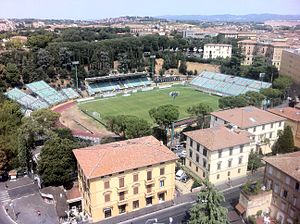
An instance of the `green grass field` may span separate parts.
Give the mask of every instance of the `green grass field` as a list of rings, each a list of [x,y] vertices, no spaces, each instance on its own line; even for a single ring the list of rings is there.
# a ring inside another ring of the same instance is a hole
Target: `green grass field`
[[[199,103],[207,103],[214,109],[218,109],[218,101],[219,97],[206,94],[195,90],[189,87],[179,86],[165,89],[160,89],[144,92],[140,92],[134,93],[130,96],[122,96],[120,95],[115,97],[95,100],[79,103],[78,104],[79,108],[84,111],[91,115],[95,112],[100,113],[101,120],[109,115],[133,115],[144,119],[152,123],[153,123],[150,117],[148,112],[151,108],[167,104],[172,104],[178,106],[180,113],[180,119],[188,117],[188,113],[186,111],[189,106]],[[179,96],[174,99],[168,95],[173,91],[178,91],[180,92]]]

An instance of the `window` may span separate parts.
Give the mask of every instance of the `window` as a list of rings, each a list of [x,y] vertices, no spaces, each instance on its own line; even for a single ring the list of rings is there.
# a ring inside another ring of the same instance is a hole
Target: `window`
[[[288,176],[286,176],[285,181],[285,182],[288,186],[290,183],[290,177]]]
[[[244,153],[243,152],[244,145],[241,145],[240,148],[240,153]]]
[[[152,171],[147,171],[147,180],[151,180],[152,178]]]
[[[139,188],[137,186],[133,188],[133,194],[135,194],[135,195],[139,193]]]
[[[207,168],[206,167],[207,162],[204,158],[203,160],[203,167]]]
[[[285,211],[286,207],[286,203],[282,202],[281,205],[281,210],[284,211]]]
[[[239,157],[239,164],[242,164],[242,161],[243,157],[241,157],[243,156]]]
[[[273,172],[273,169],[270,165],[268,168],[268,172],[271,176]]]
[[[120,205],[122,206],[118,206],[119,210],[119,214],[122,214],[126,212],[126,205]]]
[[[269,137],[271,140],[272,136],[272,133],[273,132],[269,133]]]
[[[190,158],[192,158],[193,152],[192,154],[192,150],[190,150],[189,155]]]
[[[221,168],[221,162],[218,162],[217,165],[217,170],[220,170]]]
[[[271,123],[271,130],[273,128],[274,124],[275,123]]]
[[[229,151],[229,152],[230,157],[233,153],[233,148],[230,148]]]
[[[214,120],[217,121],[219,119],[216,117],[214,117]]]
[[[191,168],[192,166],[192,164],[190,160],[189,165]]]
[[[196,162],[200,163],[199,162],[199,156],[200,155],[196,154]]]
[[[227,176],[230,176],[231,172],[230,174],[230,171],[228,171]]]
[[[125,192],[120,192],[119,195],[119,200],[121,201],[125,200]]]
[[[135,209],[139,208],[139,200],[135,200],[137,201],[133,201],[133,209]]]
[[[240,167],[238,170],[238,173],[242,172],[241,171]]]
[[[160,180],[160,187],[164,187],[164,180]]]
[[[197,144],[197,149],[196,149],[198,153],[200,150],[200,146],[201,145]]]
[[[207,156],[207,149],[205,148],[203,148],[203,154],[206,158]]]
[[[299,183],[298,181],[295,185],[295,190],[298,190],[299,192]]]
[[[219,179],[220,178],[220,174],[217,174],[217,179]]]
[[[232,164],[232,160],[228,160],[228,167],[230,168]]]
[[[253,130],[253,132],[256,132],[256,127],[254,127]]]
[[[133,174],[133,182],[138,182],[138,174]]]
[[[146,190],[147,188],[147,193],[151,193],[152,191],[152,185],[147,185]]]
[[[160,168],[160,175],[164,175],[165,173],[165,168]]]
[[[222,156],[222,150],[219,150],[218,153],[218,158],[221,158]]]
[[[158,193],[159,202],[164,202],[165,200],[165,193],[160,193],[159,195]]]
[[[281,127],[282,126],[282,122],[279,122],[279,127]]]
[[[262,130],[265,130],[265,125],[262,125]]]
[[[190,147],[194,146],[193,145],[193,141],[194,140],[190,139]]]
[[[274,192],[277,193],[279,192],[279,186],[280,185],[276,184],[274,186]]]
[[[198,172],[198,167],[196,165],[196,172]]]
[[[110,200],[110,194],[105,194],[104,198],[105,196],[105,202],[109,202]]]
[[[119,186],[120,188],[124,187],[124,177],[120,178],[119,179]]]
[[[282,196],[285,198],[287,198],[288,194],[289,193],[285,190],[283,190],[283,192]]]
[[[203,172],[203,178],[205,178],[206,174],[207,173]]]
[[[295,207],[297,202],[297,197],[293,196],[293,198],[292,202]]]
[[[147,199],[146,197],[146,205],[149,206],[147,205],[152,205],[152,197],[148,197]]]
[[[105,181],[104,184],[104,189],[106,189],[110,188],[110,184],[109,181]]]
[[[112,216],[111,209],[110,208],[106,208],[105,210],[104,208],[104,217],[107,218]]]

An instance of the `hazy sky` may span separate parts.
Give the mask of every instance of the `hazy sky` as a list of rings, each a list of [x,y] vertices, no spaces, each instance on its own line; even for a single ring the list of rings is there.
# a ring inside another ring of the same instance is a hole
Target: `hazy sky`
[[[111,17],[117,17],[126,15],[135,16],[148,16],[171,15],[200,15],[223,14],[238,14],[261,13],[294,14],[300,14],[300,0],[185,0],[136,0],[0,0],[0,18],[54,18],[58,19],[62,18],[79,19],[97,19]]]

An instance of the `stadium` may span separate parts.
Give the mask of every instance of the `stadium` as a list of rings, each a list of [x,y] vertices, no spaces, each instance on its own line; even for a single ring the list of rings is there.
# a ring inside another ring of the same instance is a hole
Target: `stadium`
[[[195,77],[189,82],[183,77],[168,78],[160,83],[154,82],[148,77],[146,73],[117,74],[101,77],[89,78],[85,79],[85,87],[78,92],[74,89],[68,88],[57,90],[49,85],[45,81],[40,81],[27,84],[25,91],[16,88],[12,89],[6,93],[7,97],[19,103],[24,111],[28,112],[44,108],[49,108],[62,114],[61,122],[63,126],[67,126],[79,137],[99,137],[105,133],[105,117],[115,115],[133,115],[144,119],[153,124],[149,114],[150,109],[161,105],[170,104],[177,106],[180,112],[180,119],[188,118],[187,108],[198,103],[206,103],[211,106],[214,110],[218,110],[218,98],[224,96],[234,96],[251,91],[257,92],[262,88],[268,88],[272,84],[223,74],[205,71]],[[170,96],[176,91],[176,97]]]

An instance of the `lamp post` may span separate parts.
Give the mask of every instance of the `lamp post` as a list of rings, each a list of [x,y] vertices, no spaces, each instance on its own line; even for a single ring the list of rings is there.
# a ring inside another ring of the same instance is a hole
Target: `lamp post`
[[[76,85],[76,89],[78,92],[78,81],[77,68],[78,64],[79,66],[79,61],[73,61],[72,64],[75,68],[75,73]]]

